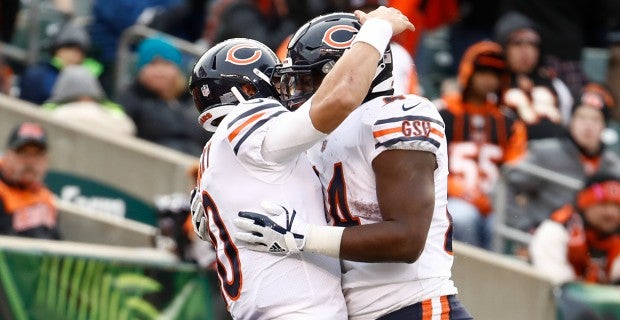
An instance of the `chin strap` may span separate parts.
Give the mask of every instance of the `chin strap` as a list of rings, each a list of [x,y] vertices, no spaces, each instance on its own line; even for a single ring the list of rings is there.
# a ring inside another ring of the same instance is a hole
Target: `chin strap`
[[[239,90],[235,87],[231,87],[231,89],[230,89],[233,94],[237,99],[240,103],[245,103],[246,101],[245,99]]]

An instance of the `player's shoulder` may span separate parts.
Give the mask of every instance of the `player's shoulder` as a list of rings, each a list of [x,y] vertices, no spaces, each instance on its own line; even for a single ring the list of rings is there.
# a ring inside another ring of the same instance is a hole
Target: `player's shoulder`
[[[279,101],[272,99],[254,99],[240,103],[236,106],[231,111],[222,122],[219,127],[225,134],[228,141],[235,146],[235,153],[243,142],[247,140],[253,133],[259,132],[262,127],[272,119],[288,111]]]
[[[234,126],[241,121],[246,120],[251,117],[268,117],[275,113],[287,111],[285,107],[278,101],[274,99],[264,98],[254,99],[242,102],[235,106],[226,117],[226,125],[230,127]]]
[[[407,95],[405,96],[384,97],[383,104],[377,102],[373,104],[371,115],[366,119],[367,123],[372,129],[372,135],[375,141],[375,146],[390,149],[421,150],[436,153],[445,137],[445,125],[434,104],[427,99],[416,95]]]
[[[443,120],[438,111],[435,104],[424,97],[412,94],[407,95],[385,96],[374,99],[368,102],[370,104],[368,110],[366,120],[372,124],[387,122],[395,122],[407,120],[423,120],[437,123],[441,127],[445,126]]]
[[[261,122],[263,123],[267,121],[267,120],[287,111],[287,110],[279,101],[272,99],[266,99],[263,98],[259,99],[254,99],[239,103],[229,113],[221,125],[225,126],[227,131],[233,131],[241,127],[246,127],[253,123]]]

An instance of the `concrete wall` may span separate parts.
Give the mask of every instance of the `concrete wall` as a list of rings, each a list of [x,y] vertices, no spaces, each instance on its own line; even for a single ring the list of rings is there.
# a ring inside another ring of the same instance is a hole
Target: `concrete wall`
[[[454,242],[455,262],[453,268],[453,278],[459,290],[458,296],[475,318],[481,320],[492,320],[496,319],[507,320],[556,320],[556,306],[553,295],[555,286],[550,280],[525,262],[506,256],[476,248],[462,243]]]
[[[65,201],[57,201],[58,211],[59,215],[58,224],[63,240],[76,242],[116,246],[133,247],[153,247],[155,243],[155,237],[158,231],[155,227],[128,219],[118,217],[114,217],[107,214],[86,209]]]
[[[24,101],[0,94],[0,150],[4,149],[6,140],[11,130],[17,123],[28,120],[42,123],[49,135],[51,167],[56,170],[68,172],[90,178],[117,188],[151,204],[155,195],[177,192],[187,192],[190,181],[186,174],[187,167],[197,161],[198,158],[133,137],[121,137],[101,132],[78,124],[68,123],[48,118],[46,111],[40,110],[37,106]]]
[[[0,150],[14,124],[27,120],[35,120],[44,124],[50,136],[50,152],[52,168],[88,177],[110,185],[151,203],[155,195],[187,190],[189,182],[185,172],[186,168],[198,159],[193,157],[134,138],[121,138],[82,127],[77,124],[67,124],[48,119],[45,112],[26,102],[0,95]],[[553,298],[553,284],[524,262],[455,242],[455,262],[453,270],[454,279],[459,291],[460,298],[476,319],[529,320],[555,320],[555,304]],[[100,216],[65,203],[60,203],[60,228],[70,241],[74,241],[129,246],[152,246],[154,228],[141,224]]]

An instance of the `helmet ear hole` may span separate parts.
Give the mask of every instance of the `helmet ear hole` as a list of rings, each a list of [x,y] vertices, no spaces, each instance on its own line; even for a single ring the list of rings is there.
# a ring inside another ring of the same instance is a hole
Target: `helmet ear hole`
[[[241,85],[240,90],[246,97],[250,98],[257,94],[258,92],[257,88],[253,85],[248,83]]]

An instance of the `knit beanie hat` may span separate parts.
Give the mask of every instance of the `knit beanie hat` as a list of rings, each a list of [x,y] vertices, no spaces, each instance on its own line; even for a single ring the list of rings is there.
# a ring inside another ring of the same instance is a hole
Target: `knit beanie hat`
[[[137,70],[142,69],[145,65],[150,63],[156,58],[160,58],[168,61],[176,65],[179,69],[183,69],[182,62],[182,53],[168,41],[162,38],[156,37],[154,38],[148,38],[142,41],[138,47],[137,51],[136,64]]]
[[[54,52],[60,48],[65,47],[72,46],[76,46],[82,49],[85,53],[89,51],[91,45],[90,38],[85,28],[70,22],[61,27],[61,28],[55,36],[52,42],[52,52]]]
[[[585,209],[595,204],[607,202],[611,202],[620,205],[620,178],[609,172],[599,172],[585,180],[585,185],[582,190],[578,192],[576,200],[578,208]]]
[[[604,85],[597,83],[589,83],[584,86],[580,97],[573,107],[572,112],[573,114],[578,108],[585,107],[589,107],[600,111],[603,115],[606,122],[611,118],[612,110],[615,106],[615,102],[611,93]]]
[[[85,67],[80,65],[74,65],[63,68],[52,90],[52,95],[48,102],[55,103],[62,103],[69,102],[84,96],[91,97],[98,101],[99,101],[105,98],[104,92],[96,77]]]
[[[506,67],[503,55],[503,50],[501,46],[494,42],[484,40],[475,43],[466,49],[459,66],[458,81],[462,88],[467,88],[471,78],[476,71],[487,70],[491,70],[500,73],[504,71]]]
[[[501,16],[499,19],[498,19],[494,29],[495,36],[495,40],[499,43],[504,46],[507,44],[510,37],[515,31],[526,29],[530,29],[535,31],[535,32],[539,33],[537,25],[530,19],[524,15],[515,11],[511,11]]]

